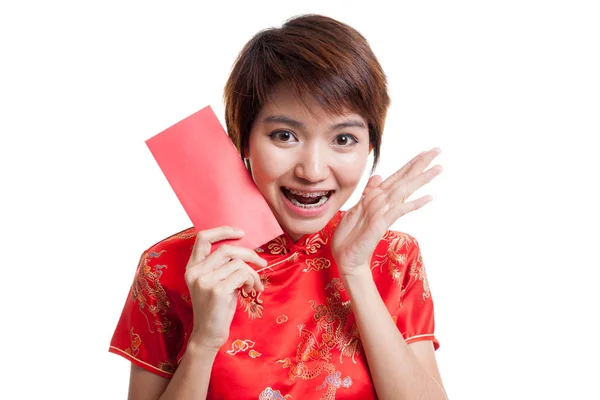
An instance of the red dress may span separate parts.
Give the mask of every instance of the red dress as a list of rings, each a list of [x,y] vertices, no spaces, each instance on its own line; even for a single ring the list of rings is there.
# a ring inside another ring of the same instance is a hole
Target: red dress
[[[350,300],[341,281],[329,247],[334,230],[342,216],[340,211],[322,231],[303,237],[295,244],[286,233],[255,250],[269,263],[260,274],[266,290],[256,296],[239,293],[239,306],[232,322],[229,339],[215,358],[207,399],[375,399],[376,395],[363,352]],[[135,364],[161,376],[170,378],[184,354],[193,321],[192,306],[183,274],[195,240],[195,232],[191,227],[158,243],[143,253],[128,297],[110,345],[110,351],[123,356]],[[437,350],[439,345],[434,336],[433,304],[418,244],[412,236],[403,233],[388,231],[376,248],[371,263],[374,281],[392,317],[407,343],[430,339]]]

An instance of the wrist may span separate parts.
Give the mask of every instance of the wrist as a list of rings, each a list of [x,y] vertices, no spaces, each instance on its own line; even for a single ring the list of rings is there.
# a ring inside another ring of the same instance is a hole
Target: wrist
[[[370,267],[367,263],[366,265],[357,267],[352,270],[352,272],[346,273],[340,273],[340,277],[346,289],[350,289],[350,287],[362,286],[373,283],[373,276]]]
[[[344,280],[347,279],[357,279],[372,278],[372,274],[370,264],[362,264],[351,268],[347,270],[343,268],[339,268],[340,278]]]
[[[200,355],[203,357],[211,358],[215,358],[220,348],[206,341],[206,340],[200,333],[196,332],[192,332],[189,339],[186,350],[186,354],[191,353]]]

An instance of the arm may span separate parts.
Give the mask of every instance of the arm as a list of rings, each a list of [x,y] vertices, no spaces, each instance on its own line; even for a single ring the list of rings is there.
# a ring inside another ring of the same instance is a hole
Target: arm
[[[252,250],[234,246],[224,245],[211,253],[211,245],[219,241],[243,236],[243,232],[225,226],[199,232],[186,268],[185,279],[190,293],[194,318],[193,329],[182,359],[170,380],[145,371],[138,367],[132,367],[130,381],[129,400],[206,399],[213,365],[218,352],[229,337],[229,330],[237,305],[237,291],[241,286],[247,292],[254,291],[261,292],[265,289],[257,273],[245,262],[251,262],[259,266],[266,266],[266,262]]]
[[[446,395],[442,385],[431,341],[418,342],[408,346],[393,321],[379,293],[368,268],[364,268],[365,274],[344,277],[344,285],[351,299],[362,343],[377,394],[381,399],[416,399],[447,400]]]
[[[181,362],[171,380],[161,377],[132,364],[130,377],[129,400],[146,400],[191,399],[206,399],[213,364],[217,353],[212,349],[202,346],[197,337],[192,336]]]

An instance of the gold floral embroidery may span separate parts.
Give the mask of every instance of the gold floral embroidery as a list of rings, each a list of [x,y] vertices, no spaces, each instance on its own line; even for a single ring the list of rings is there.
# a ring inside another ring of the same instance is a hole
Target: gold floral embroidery
[[[248,315],[249,318],[252,319],[262,318],[263,312],[263,302],[260,298],[262,293],[258,293],[253,289],[251,293],[247,293],[243,290],[238,290],[238,297],[240,305]]]
[[[262,273],[264,274],[260,274],[259,277],[261,281],[261,282],[265,288],[270,285],[269,275],[266,273]]]
[[[347,376],[342,381],[340,371],[336,371],[335,374],[328,375],[322,385],[318,386],[316,390],[321,390],[327,386],[332,385],[338,388],[342,387],[348,388],[352,385],[353,381],[352,381],[351,377]]]
[[[316,253],[321,246],[327,244],[328,240],[329,239],[325,236],[326,237],[321,237],[321,233],[319,232],[308,239],[305,246],[306,252],[307,254],[311,254]]]
[[[136,357],[139,352],[139,348],[142,342],[140,337],[138,334],[134,333],[134,329],[133,327],[130,329],[130,333],[131,347],[126,349],[125,352],[130,355]]]
[[[152,325],[156,327],[159,332],[170,334],[171,323],[167,317],[167,313],[171,308],[171,300],[159,281],[163,273],[162,269],[168,267],[165,265],[156,265],[153,267],[149,265],[150,259],[159,257],[165,250],[158,252],[151,251],[144,253],[140,260],[136,277],[132,285],[131,294],[133,301],[138,303],[139,309],[147,320],[149,332],[154,333],[155,331]],[[153,325],[149,322],[153,319]]]
[[[231,355],[235,355],[240,352],[244,352],[254,347],[255,343],[254,341],[248,339],[244,340],[243,340],[238,339],[233,342],[232,343],[232,348],[229,350],[227,350],[227,353]]]
[[[419,252],[417,259],[412,262],[409,272],[410,276],[414,277],[422,282],[423,287],[423,291],[422,295],[424,301],[425,300],[430,297],[430,290],[425,270],[423,266],[423,262],[421,253]]]
[[[329,259],[322,257],[319,258],[306,260],[306,262],[307,268],[303,269],[303,272],[318,271],[322,269],[326,269],[330,267],[331,263]]]
[[[318,304],[314,301],[310,301],[311,307],[315,312],[313,318],[315,325],[316,332],[309,331],[303,324],[298,325],[300,336],[300,340],[294,359],[288,358],[276,361],[289,370],[289,378],[293,380],[297,379],[312,380],[325,373],[326,377],[335,376],[336,371],[333,363],[331,363],[332,351],[337,348],[340,352],[340,362],[343,362],[343,357],[350,357],[355,363],[354,356],[360,353],[361,348],[358,336],[358,330],[354,322],[347,328],[348,317],[352,312],[350,301],[340,301],[340,293],[344,288],[339,278],[335,278],[325,287],[331,291],[326,298],[326,304]],[[335,384],[327,384],[327,390],[322,399],[334,399],[336,391],[340,387]]]
[[[283,255],[289,252],[286,246],[287,244],[286,238],[283,235],[272,240],[268,245],[268,249],[269,249],[271,254],[274,255]]]
[[[259,400],[285,400],[292,399],[292,396],[288,394],[284,396],[283,396],[279,390],[276,391],[270,387],[267,387],[259,396]]]
[[[253,289],[251,293],[247,293],[242,290],[238,290],[238,297],[240,305],[248,315],[250,319],[262,318],[263,312],[263,302],[261,298],[262,293],[258,293]],[[269,276],[266,274],[261,274],[260,277],[262,283],[265,288],[270,284],[269,280]]]
[[[276,323],[278,324],[282,324],[288,321],[288,316],[284,314],[280,315],[276,318]]]
[[[249,351],[248,355],[252,358],[257,358],[261,356],[263,354],[253,349]]]

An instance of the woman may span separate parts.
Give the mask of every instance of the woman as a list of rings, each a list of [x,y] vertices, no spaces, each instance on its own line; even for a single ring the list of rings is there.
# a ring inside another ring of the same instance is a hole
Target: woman
[[[441,172],[441,166],[426,169],[439,152],[439,148],[421,153],[387,180],[372,175],[358,204],[345,213],[339,210],[357,187],[371,151],[378,160],[384,121],[389,103],[385,75],[365,39],[351,27],[329,18],[315,15],[294,18],[279,28],[262,31],[247,43],[236,62],[225,89],[227,129],[255,181],[285,233],[255,250],[225,245],[210,253],[211,245],[225,239],[241,238],[244,233],[232,227],[218,227],[197,233],[191,228],[164,240],[145,251],[109,350],[131,360],[130,399],[199,399],[203,398],[294,399],[374,399],[446,399],[433,352],[439,346],[434,336],[433,307],[418,244],[410,235],[387,230],[399,217],[428,203],[429,195],[409,202],[406,198]]]

